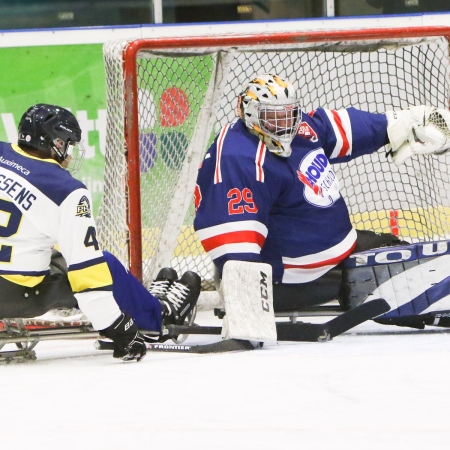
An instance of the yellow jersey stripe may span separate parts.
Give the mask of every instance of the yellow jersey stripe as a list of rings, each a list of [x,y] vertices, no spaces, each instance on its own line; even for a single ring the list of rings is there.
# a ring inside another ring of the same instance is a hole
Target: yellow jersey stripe
[[[36,276],[14,275],[0,275],[4,278],[9,281],[22,286],[29,287],[34,287],[38,284],[41,283],[44,278],[44,276]]]
[[[68,275],[69,280],[73,293],[81,292],[89,289],[90,290],[112,286],[112,277],[108,266],[106,262],[104,262],[99,264],[76,270],[69,270]]]

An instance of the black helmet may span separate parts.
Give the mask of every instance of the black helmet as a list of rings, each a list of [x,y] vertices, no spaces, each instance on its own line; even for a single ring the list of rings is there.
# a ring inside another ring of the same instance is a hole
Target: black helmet
[[[44,104],[36,104],[28,109],[21,118],[18,129],[18,143],[41,151],[52,157],[52,149],[56,154],[57,159],[60,163],[65,160],[70,153],[69,146],[77,146],[81,140],[81,129],[77,120],[71,112],[63,108],[54,105]]]

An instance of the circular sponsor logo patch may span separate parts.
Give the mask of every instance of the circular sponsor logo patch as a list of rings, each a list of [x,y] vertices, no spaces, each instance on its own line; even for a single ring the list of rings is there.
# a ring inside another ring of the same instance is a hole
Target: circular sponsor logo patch
[[[298,179],[305,185],[304,194],[306,201],[313,205],[320,207],[328,207],[335,203],[340,197],[339,186],[339,182],[329,162],[322,149],[315,149],[307,154],[302,160],[299,165],[297,172]]]

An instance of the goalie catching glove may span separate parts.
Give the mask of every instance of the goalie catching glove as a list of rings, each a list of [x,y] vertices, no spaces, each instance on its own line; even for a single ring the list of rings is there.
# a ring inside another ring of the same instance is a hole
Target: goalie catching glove
[[[122,312],[118,319],[109,327],[99,332],[101,336],[104,336],[112,340],[114,344],[114,349],[113,358],[121,358],[125,361],[130,361],[135,359],[139,361],[146,355],[146,345],[144,341],[144,337],[139,333],[138,329],[133,320],[130,316]]]
[[[450,150],[450,111],[443,109],[439,109],[422,105],[399,111],[387,111],[386,115],[388,123],[387,131],[392,149],[390,153],[393,161],[398,167],[408,158],[415,155],[434,154],[442,154]]]

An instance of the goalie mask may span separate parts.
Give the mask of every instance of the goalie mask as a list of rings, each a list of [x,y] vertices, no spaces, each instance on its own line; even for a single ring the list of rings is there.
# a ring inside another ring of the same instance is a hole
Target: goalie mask
[[[291,143],[297,133],[301,118],[300,102],[296,97],[292,83],[273,74],[266,74],[257,77],[251,81],[247,87],[238,97],[238,115],[245,123],[248,129],[266,144],[268,150],[282,157],[288,157],[292,154]]]
[[[55,159],[61,164],[70,156],[70,172],[75,173],[81,166],[84,156],[85,151],[81,143],[81,129],[77,120],[71,112],[63,108],[57,106],[46,104],[38,104],[31,107],[25,112],[20,121],[18,129],[18,144],[26,146],[42,152],[49,157]]]

